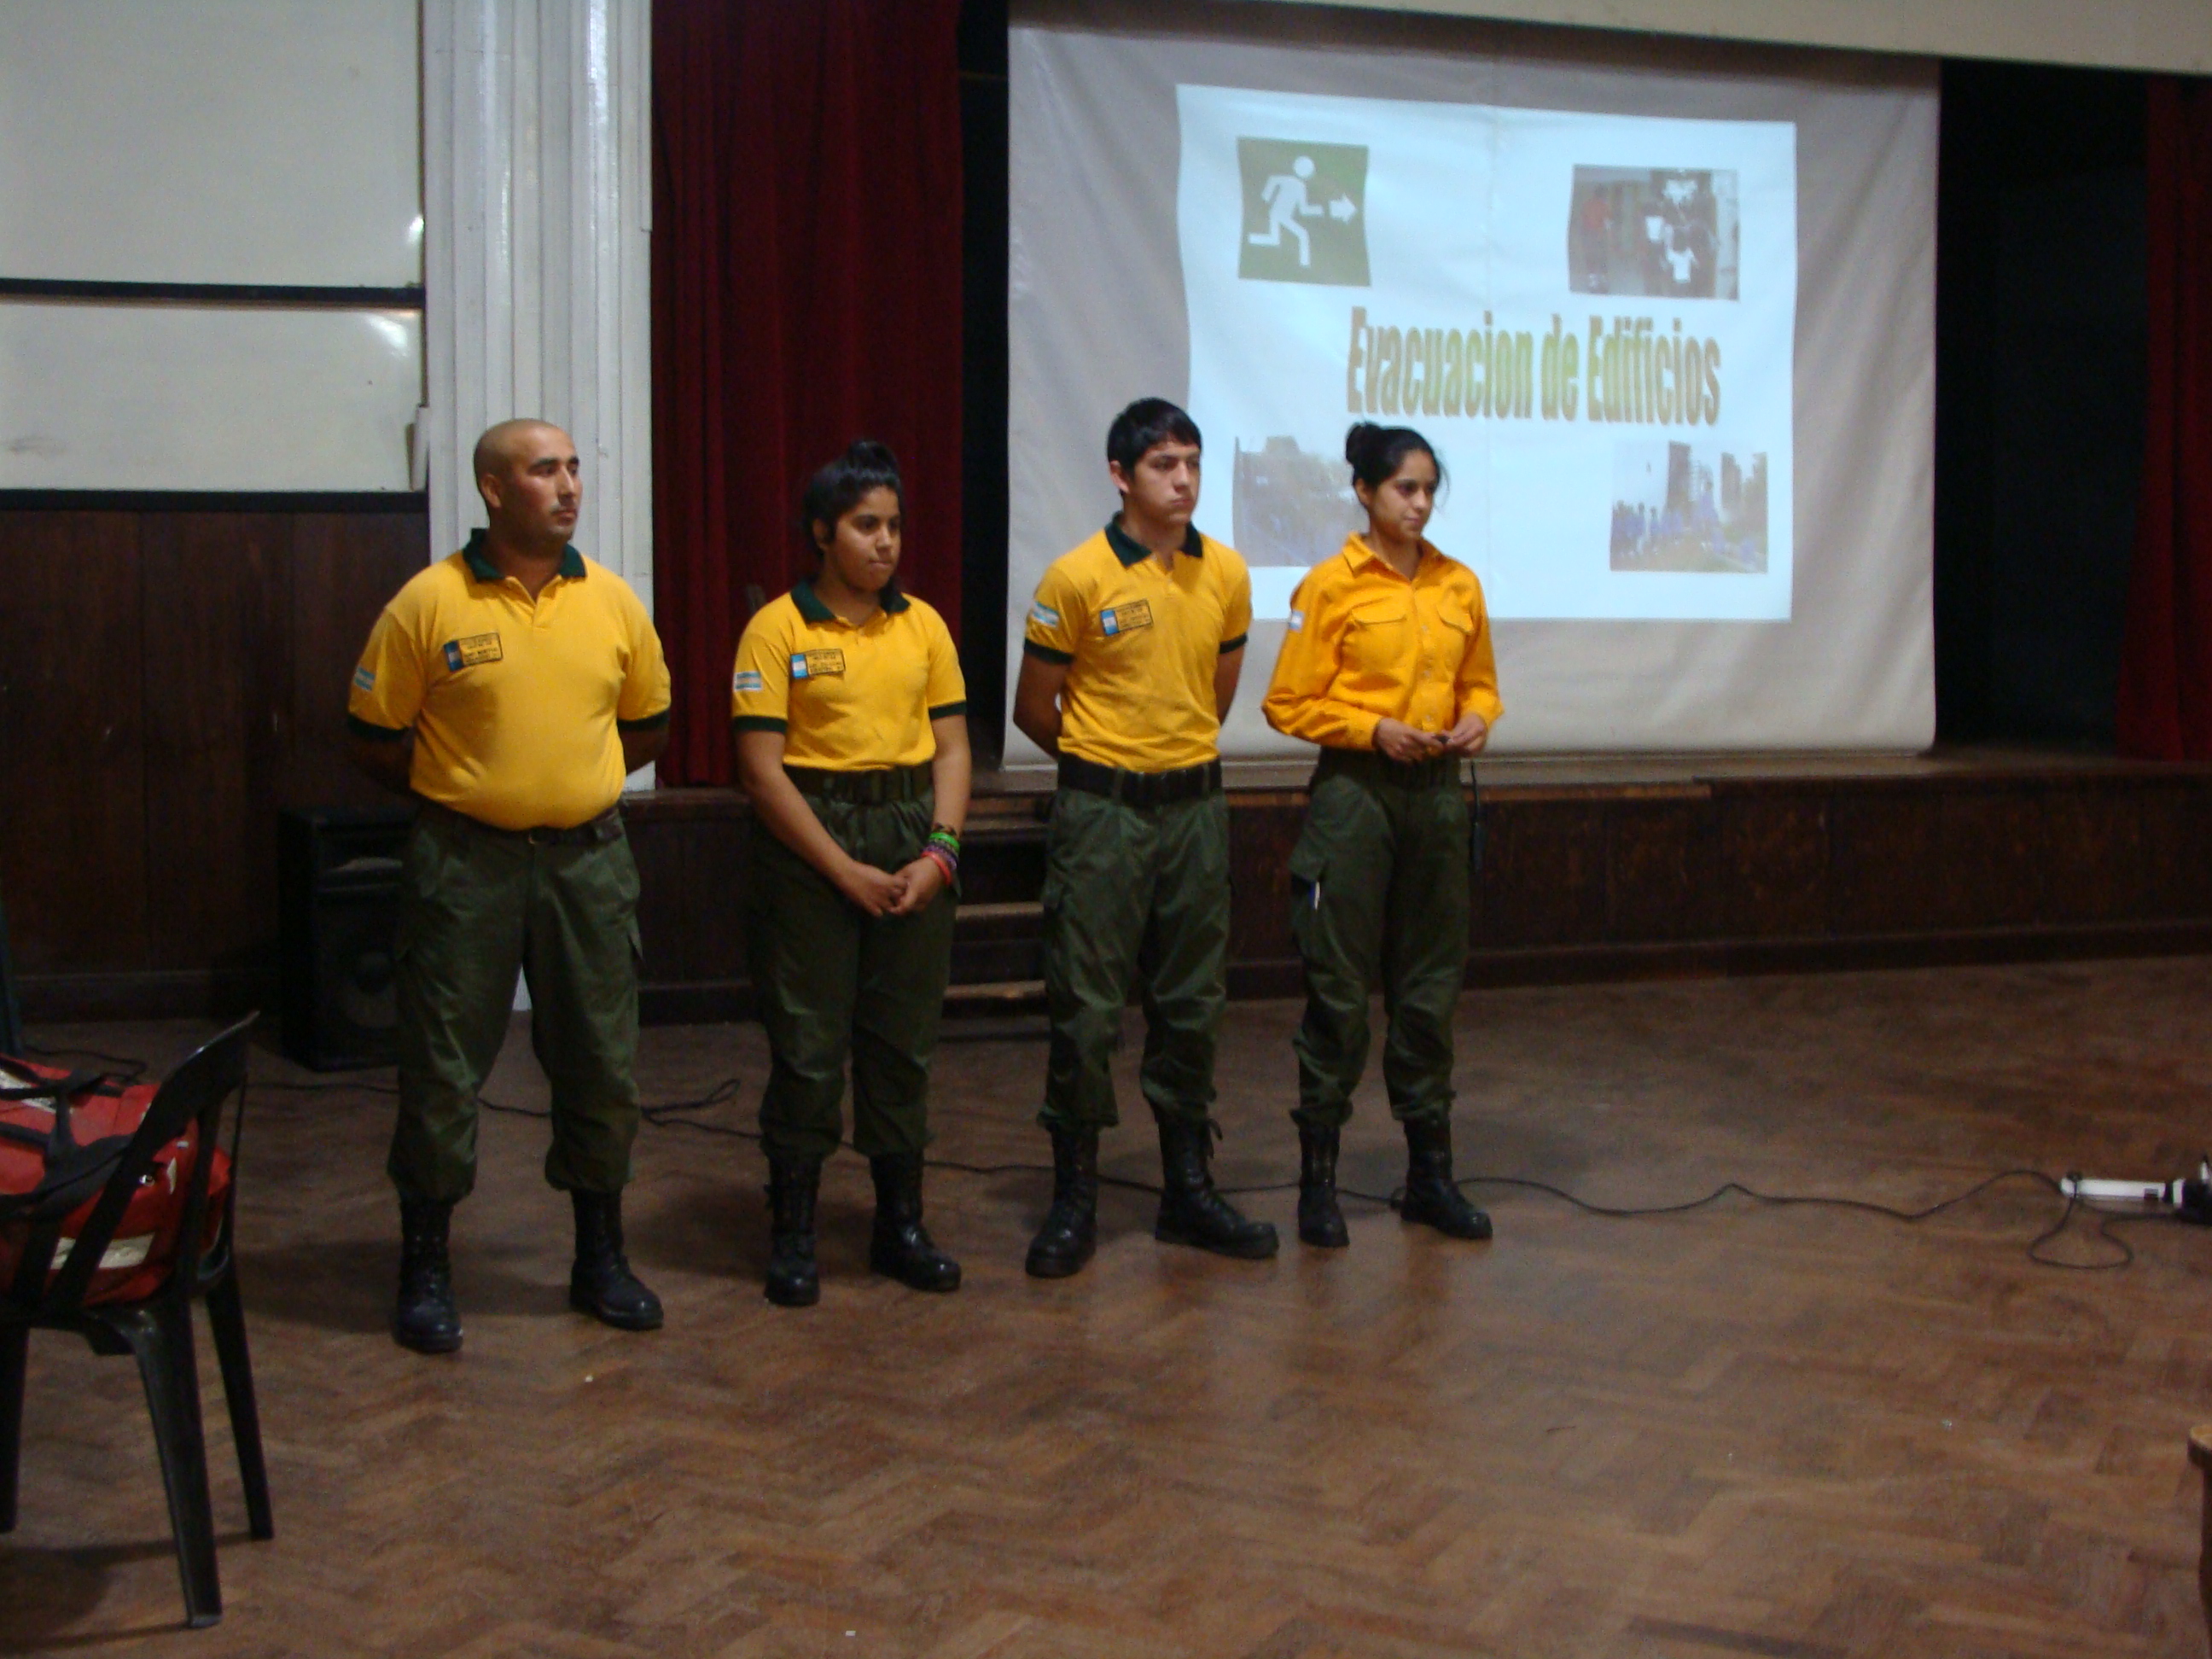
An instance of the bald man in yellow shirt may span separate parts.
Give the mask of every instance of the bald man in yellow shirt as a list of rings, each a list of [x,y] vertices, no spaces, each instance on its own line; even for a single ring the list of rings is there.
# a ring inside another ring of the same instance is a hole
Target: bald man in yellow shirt
[[[637,875],[617,806],[626,775],[656,759],[666,744],[671,682],[659,640],[639,599],[622,579],[569,544],[581,501],[580,464],[568,434],[539,420],[495,424],[478,440],[474,466],[490,523],[467,546],[410,580],[378,620],[354,677],[348,715],[353,757],[370,776],[420,803],[406,848],[395,957],[400,1106],[387,1167],[401,1199],[403,1253],[393,1335],[416,1352],[450,1352],[463,1340],[447,1249],[452,1211],[474,1183],[478,1091],[506,1036],[518,971],[531,989],[532,1046],[551,1085],[552,1134],[546,1180],[571,1194],[577,1232],[570,1304],[621,1329],[658,1328],[663,1310],[626,1261],[619,1208],[640,1115],[633,1070],[637,1033]]]

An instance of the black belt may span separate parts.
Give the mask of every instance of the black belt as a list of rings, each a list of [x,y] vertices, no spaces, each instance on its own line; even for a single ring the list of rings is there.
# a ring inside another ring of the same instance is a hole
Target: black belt
[[[1325,776],[1341,775],[1397,787],[1415,790],[1458,786],[1461,780],[1460,761],[1456,757],[1438,757],[1419,762],[1401,763],[1378,751],[1324,748],[1320,754],[1313,781],[1316,787]]]
[[[802,794],[858,805],[880,805],[918,799],[932,787],[933,767],[926,763],[915,766],[847,771],[787,765],[786,773]]]
[[[1220,791],[1223,782],[1219,761],[1158,773],[1141,773],[1100,765],[1074,756],[1062,755],[1059,763],[1058,781],[1060,787],[1103,796],[1133,806],[1152,807],[1203,798]]]
[[[438,802],[424,800],[422,810],[485,836],[541,846],[581,846],[605,844],[623,838],[623,825],[618,805],[580,824],[565,827],[545,826],[519,830],[493,825]]]

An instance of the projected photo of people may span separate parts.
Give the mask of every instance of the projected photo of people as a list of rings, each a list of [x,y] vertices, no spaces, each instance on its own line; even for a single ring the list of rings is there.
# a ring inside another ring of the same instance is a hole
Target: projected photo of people
[[[1768,569],[1767,457],[1763,452],[1741,456],[1717,446],[1660,440],[1623,442],[1616,447],[1609,562],[1614,571],[1758,574]]]
[[[1569,283],[1575,292],[1632,296],[1736,300],[1739,296],[1740,225],[1737,176],[1734,171],[1577,167],[1575,170],[1568,230]]]
[[[1233,544],[1249,565],[1310,567],[1335,555],[1348,534],[1364,526],[1364,514],[1351,489],[1346,465],[1340,458],[1304,451],[1292,436],[1269,436],[1258,449],[1247,449],[1239,439],[1233,457]]]

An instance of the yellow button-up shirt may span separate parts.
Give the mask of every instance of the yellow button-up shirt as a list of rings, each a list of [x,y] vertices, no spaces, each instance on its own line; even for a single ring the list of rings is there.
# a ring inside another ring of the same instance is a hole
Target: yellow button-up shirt
[[[782,732],[785,763],[838,772],[920,765],[934,758],[938,745],[932,722],[966,712],[964,685],[954,644],[940,615],[928,605],[890,586],[881,593],[878,609],[860,625],[847,623],[820,599],[811,581],[804,581],[756,614],[740,640],[733,671],[732,711],[737,729]]]
[[[625,780],[620,732],[666,723],[672,683],[657,634],[635,592],[615,573],[568,548],[556,574],[534,598],[490,562],[479,530],[465,549],[414,575],[381,613],[355,673],[349,702],[349,726],[360,737],[396,739],[414,732],[410,781],[414,793],[499,828],[574,827],[617,803]]]
[[[1024,653],[1069,668],[1061,699],[1061,752],[1101,765],[1146,773],[1180,769],[1217,759],[1220,724],[1214,697],[1214,674],[1220,658],[1244,647],[1251,618],[1250,580],[1246,565],[1234,550],[1191,531],[1167,570],[1115,520],[1049,566],[1038,586],[1025,624]]]
[[[1502,713],[1491,634],[1480,584],[1472,570],[1425,543],[1410,581],[1356,534],[1338,555],[1310,570],[1295,592],[1285,640],[1261,709],[1270,725],[1285,734],[1331,748],[1371,749],[1379,720],[1389,716],[1424,732],[1446,732],[1470,712],[1494,723]]]

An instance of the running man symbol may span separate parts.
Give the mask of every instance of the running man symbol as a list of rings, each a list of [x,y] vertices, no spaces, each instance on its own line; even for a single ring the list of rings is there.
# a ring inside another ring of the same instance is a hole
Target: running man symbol
[[[1237,141],[1244,200],[1239,275],[1243,278],[1364,287],[1369,282],[1364,200],[1368,153],[1365,147],[1242,137]]]
[[[1290,232],[1297,241],[1300,267],[1310,267],[1310,237],[1305,227],[1298,222],[1299,216],[1319,217],[1325,210],[1307,201],[1307,182],[1313,175],[1316,167],[1311,157],[1301,155],[1293,162],[1291,174],[1273,175],[1262,187],[1262,199],[1270,208],[1267,230],[1249,235],[1248,242],[1254,246],[1279,246],[1285,231]],[[1349,217],[1355,210],[1348,201],[1339,198],[1341,216]]]

